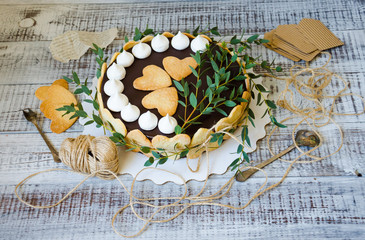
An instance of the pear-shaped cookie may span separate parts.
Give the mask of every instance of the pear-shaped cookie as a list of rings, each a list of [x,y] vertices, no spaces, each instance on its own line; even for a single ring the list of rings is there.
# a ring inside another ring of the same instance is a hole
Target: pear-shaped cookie
[[[149,65],[144,68],[142,72],[143,74],[144,75],[134,80],[133,85],[134,88],[140,90],[149,91],[167,87],[171,86],[172,82],[170,76],[161,68],[155,65]]]
[[[158,111],[160,115],[165,116],[168,114],[171,116],[175,114],[178,104],[178,96],[176,88],[172,87],[167,87],[169,88],[164,88],[156,90],[146,95],[142,100],[142,104],[146,109],[150,109],[157,108]]]
[[[195,69],[198,65],[196,61],[191,57],[187,57],[181,60],[177,58],[172,56],[168,56],[163,59],[163,64],[164,68],[169,75],[174,79],[178,81],[179,81],[188,76],[192,73],[192,71],[189,66],[190,66]]]

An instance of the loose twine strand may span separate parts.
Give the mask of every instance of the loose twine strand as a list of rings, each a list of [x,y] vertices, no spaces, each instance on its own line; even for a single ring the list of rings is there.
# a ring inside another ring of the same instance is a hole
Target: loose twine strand
[[[331,156],[340,150],[343,144],[343,134],[339,125],[332,119],[332,115],[359,115],[365,113],[365,101],[360,95],[351,93],[343,93],[348,87],[348,83],[340,76],[325,68],[329,62],[331,57],[330,53],[323,53],[329,56],[327,62],[319,68],[311,68],[307,62],[305,67],[297,65],[290,68],[290,78],[281,78],[274,76],[269,76],[286,82],[285,88],[279,96],[278,105],[288,110],[294,114],[280,122],[282,123],[294,118],[302,119],[295,125],[291,134],[293,142],[301,154],[292,161],[281,159],[290,163],[281,179],[274,184],[265,188],[268,181],[268,175],[264,170],[249,166],[241,167],[240,171],[255,168],[264,174],[265,180],[252,197],[243,206],[234,206],[213,201],[223,198],[229,193],[235,181],[235,176],[233,176],[213,194],[206,196],[201,196],[206,187],[210,173],[209,164],[209,143],[212,136],[207,137],[202,146],[206,151],[205,158],[207,162],[206,177],[203,186],[199,192],[191,197],[187,193],[188,188],[184,178],[177,174],[167,170],[150,167],[144,168],[137,173],[133,180],[129,191],[121,179],[117,176],[119,169],[117,149],[114,143],[107,137],[80,136],[75,139],[66,139],[61,147],[60,156],[62,162],[73,169],[49,169],[30,175],[18,184],[15,189],[15,194],[22,203],[34,208],[50,208],[58,205],[71,195],[75,191],[87,180],[91,177],[96,176],[103,179],[116,179],[129,196],[129,203],[118,210],[112,218],[112,227],[116,234],[127,238],[136,237],[145,231],[150,223],[162,223],[170,221],[182,214],[187,209],[195,205],[218,206],[238,210],[244,209],[256,198],[281,184],[287,176],[295,163],[306,163],[318,161]],[[33,205],[22,199],[18,193],[18,189],[29,179],[39,174],[52,171],[62,171],[88,173],[86,177],[55,204],[44,206]],[[152,198],[139,198],[133,193],[137,178],[143,172],[148,170],[159,171],[168,173],[177,176],[184,184],[184,191],[181,196]],[[324,157],[320,157],[310,154],[322,145],[323,139],[316,129],[329,124],[334,124],[338,129],[341,137],[339,147],[333,152]],[[118,231],[114,224],[118,215],[123,213],[129,206],[136,217],[145,223],[137,233],[130,235],[123,234]],[[302,150],[295,141],[295,133],[297,128],[304,122],[316,133],[320,140],[319,145],[307,151]],[[351,95],[360,98],[364,107],[362,113],[337,113],[333,111],[336,99]],[[345,87],[335,95],[325,95],[323,90],[329,85],[334,77],[341,80]],[[292,85],[295,87],[296,91],[304,98],[314,103],[315,107],[302,107],[294,103],[293,91],[288,88]],[[148,218],[143,217],[135,210],[135,204],[156,209]],[[166,208],[182,207],[170,217],[156,219],[156,215]],[[227,131],[233,126],[229,126],[217,132],[226,134],[239,144],[244,144],[235,136]],[[270,146],[271,137],[278,127],[274,127],[268,135],[267,142],[270,153],[274,155],[273,151]],[[173,203],[162,205],[148,203],[155,200],[174,201]],[[322,102],[323,99],[333,99],[328,111]],[[194,171],[198,171],[201,161],[201,156],[198,161],[197,169],[188,168]],[[313,160],[299,161],[304,155]],[[295,73],[295,68],[301,69]],[[306,76],[304,80],[299,76]],[[325,123],[318,123],[326,119]]]

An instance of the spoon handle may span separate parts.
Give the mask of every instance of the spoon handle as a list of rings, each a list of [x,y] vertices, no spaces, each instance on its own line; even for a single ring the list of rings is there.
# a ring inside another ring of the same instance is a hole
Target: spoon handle
[[[55,149],[46,137],[38,125],[36,121],[31,121],[36,127],[38,131],[47,145],[49,149],[50,150],[53,157],[54,161],[58,163],[62,161],[59,159],[57,150]]]
[[[282,156],[286,154],[295,148],[295,144],[293,144],[286,149],[276,155],[265,161],[256,165],[255,167],[260,169],[264,167],[273,162]],[[259,170],[255,169],[252,168],[242,172],[238,172],[236,176],[236,180],[240,182],[243,182],[247,180],[248,178]]]

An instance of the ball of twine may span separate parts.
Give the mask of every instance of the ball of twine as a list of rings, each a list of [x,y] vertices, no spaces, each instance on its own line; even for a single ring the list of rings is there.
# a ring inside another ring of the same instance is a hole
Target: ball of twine
[[[64,140],[62,144],[59,152],[59,156],[62,162],[63,163],[71,168],[75,171],[88,174],[96,172],[96,176],[102,179],[113,179],[116,177],[108,171],[118,174],[119,166],[118,156],[117,149],[115,143],[105,136],[98,137],[94,137],[89,135],[81,135],[76,138],[68,138]],[[99,170],[109,170],[104,172]]]

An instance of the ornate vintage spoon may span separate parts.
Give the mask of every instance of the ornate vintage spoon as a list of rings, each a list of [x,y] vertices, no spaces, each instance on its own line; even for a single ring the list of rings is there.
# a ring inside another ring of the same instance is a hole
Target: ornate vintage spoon
[[[46,137],[40,128],[37,123],[36,117],[36,113],[31,110],[32,109],[26,108],[28,109],[24,109],[23,112],[24,115],[27,120],[35,125],[38,131],[47,145],[52,154],[53,158],[55,162],[61,162],[61,161],[58,156],[58,153]]]
[[[316,134],[312,131],[304,130],[299,130],[296,135],[295,140],[298,146],[305,146],[314,147],[320,144],[320,140]],[[264,162],[261,163],[255,166],[256,167],[261,169],[292,150],[295,148],[295,144],[292,144],[291,146],[274,156]],[[236,176],[236,180],[241,182],[245,181],[252,175],[258,171],[257,169],[248,169],[248,170],[240,172],[238,172]]]

